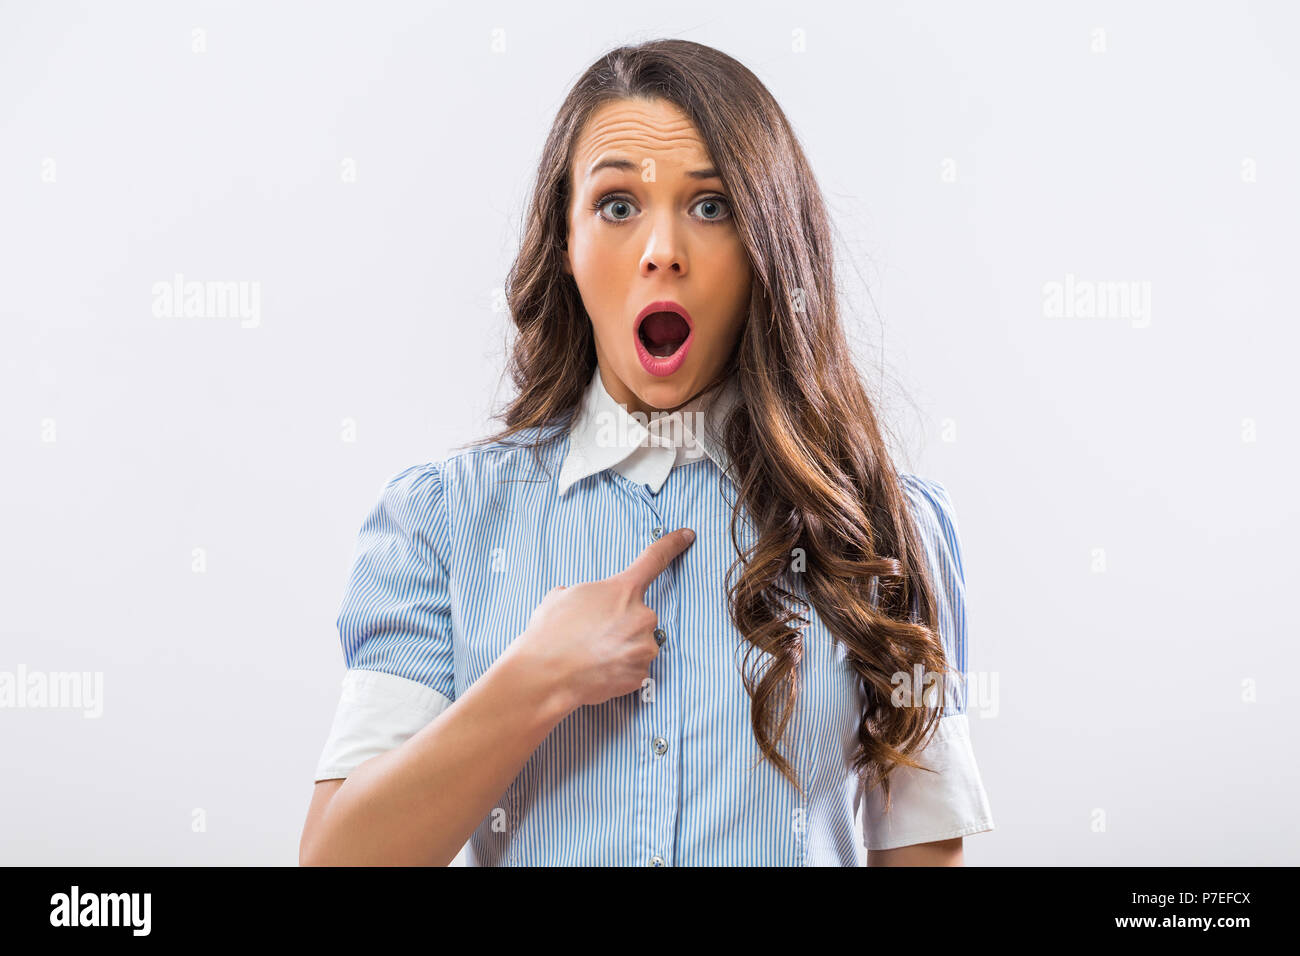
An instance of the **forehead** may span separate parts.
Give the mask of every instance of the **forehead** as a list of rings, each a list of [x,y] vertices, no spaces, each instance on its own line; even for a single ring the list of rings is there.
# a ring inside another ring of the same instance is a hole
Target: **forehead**
[[[594,111],[582,129],[574,148],[574,172],[579,182],[588,178],[592,164],[602,159],[615,156],[631,160],[639,167],[642,157],[653,154],[658,162],[709,165],[709,153],[691,121],[677,106],[665,100],[621,99],[603,104]]]

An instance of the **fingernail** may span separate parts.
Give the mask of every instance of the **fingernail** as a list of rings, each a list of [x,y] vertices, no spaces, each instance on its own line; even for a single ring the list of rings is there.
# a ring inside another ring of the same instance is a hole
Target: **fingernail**
[[[688,544],[694,543],[695,538],[695,534],[693,530],[689,529],[685,529],[685,534]]]

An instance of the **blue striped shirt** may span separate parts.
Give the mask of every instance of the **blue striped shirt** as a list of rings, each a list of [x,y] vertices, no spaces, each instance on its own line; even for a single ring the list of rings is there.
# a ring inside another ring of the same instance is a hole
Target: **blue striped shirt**
[[[934,773],[902,767],[894,772],[891,812],[884,813],[878,787],[865,795],[850,767],[864,701],[858,679],[813,607],[804,634],[801,695],[781,746],[804,787],[803,795],[759,754],[740,668],[747,644],[728,617],[725,579],[733,559],[726,457],[715,428],[737,397],[732,382],[668,418],[644,423],[613,401],[596,371],[571,426],[540,452],[540,466],[527,449],[498,442],[404,469],[386,483],[363,527],[337,623],[347,670],[337,713],[314,779],[343,778],[363,760],[399,745],[453,704],[524,630],[532,612],[552,586],[602,579],[623,570],[654,539],[681,526],[695,530],[696,540],[651,586],[644,597],[667,635],[642,691],[575,710],[554,728],[471,836],[465,852],[468,865],[861,865],[863,848],[882,849],[991,831],[994,825],[970,743],[963,681],[947,681],[940,726],[919,757]],[[901,482],[918,523],[937,590],[939,630],[952,666],[966,672],[966,624],[961,553],[950,497],[940,483],[903,473]],[[738,527],[743,549],[757,538],[744,520]],[[749,666],[756,669],[767,655],[754,650]]]

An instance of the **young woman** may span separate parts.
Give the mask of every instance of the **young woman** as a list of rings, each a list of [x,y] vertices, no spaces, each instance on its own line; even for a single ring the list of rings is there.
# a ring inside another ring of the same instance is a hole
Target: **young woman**
[[[895,471],[838,320],[828,219],[811,170],[780,107],[750,71],[721,52],[689,41],[665,40],[612,51],[587,70],[562,105],[544,149],[522,246],[507,283],[516,336],[509,367],[518,392],[497,435],[392,477],[362,529],[353,574],[338,621],[348,671],[301,842],[303,864],[448,864],[465,844],[470,865],[855,865],[862,861],[854,825],[861,805],[868,863],[961,864],[961,837],[994,827],[970,743],[963,680],[966,650],[961,553],[950,499],[940,483]]]

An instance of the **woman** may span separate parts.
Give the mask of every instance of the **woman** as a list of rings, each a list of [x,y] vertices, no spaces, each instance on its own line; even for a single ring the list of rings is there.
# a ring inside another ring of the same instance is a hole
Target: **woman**
[[[562,105],[545,146],[522,247],[507,288],[517,334],[509,366],[519,393],[504,413],[505,430],[438,462],[412,466],[391,479],[361,532],[354,573],[338,620],[348,671],[302,839],[302,863],[449,863],[467,841],[471,865],[854,865],[860,861],[854,824],[861,803],[868,863],[961,863],[961,837],[994,827],[969,741],[962,675],[966,652],[961,557],[949,496],[939,483],[895,472],[837,319],[828,219],[806,160],[778,104],[749,70],[715,49],[670,39],[612,51],[587,70]]]

